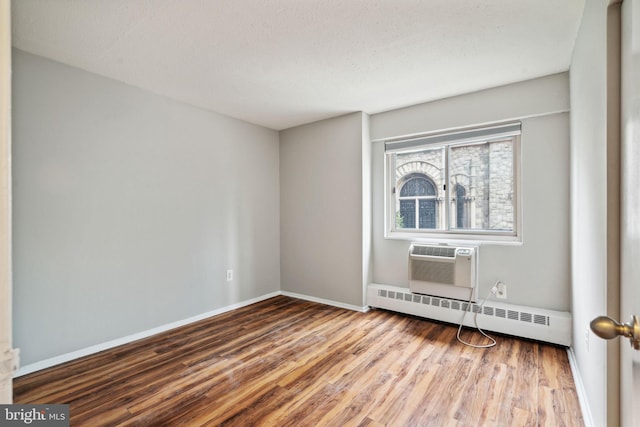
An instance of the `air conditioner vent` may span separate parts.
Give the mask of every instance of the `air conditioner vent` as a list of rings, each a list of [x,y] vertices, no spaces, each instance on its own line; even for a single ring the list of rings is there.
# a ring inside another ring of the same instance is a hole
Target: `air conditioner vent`
[[[422,261],[418,262],[411,262],[411,280],[416,281],[430,282],[449,285],[454,283],[455,279],[455,265],[450,263],[446,263],[430,261]]]
[[[413,255],[432,256],[443,257],[454,258],[456,253],[456,247],[434,246],[427,246],[413,245],[411,253]]]

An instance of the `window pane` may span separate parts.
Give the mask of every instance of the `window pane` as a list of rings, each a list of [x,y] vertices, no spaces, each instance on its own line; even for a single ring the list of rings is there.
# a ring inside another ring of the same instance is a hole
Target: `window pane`
[[[409,200],[400,200],[400,206],[399,215],[397,218],[397,222],[396,226],[399,228],[415,228],[415,202],[414,198]]]
[[[435,199],[420,199],[419,202],[419,228],[424,229],[436,229],[436,203]]]
[[[454,146],[449,148],[450,180],[450,220],[452,229],[490,230],[495,231],[512,231],[514,226],[513,149],[513,142],[511,138],[506,140],[475,144]]]
[[[404,153],[394,153],[396,201],[396,228],[401,229],[417,228],[426,229],[442,228],[445,222],[438,219],[445,217],[445,203],[439,202],[445,198],[444,188],[446,172],[445,167],[445,148],[439,147]]]
[[[455,198],[454,200],[455,210],[455,223],[452,224],[452,228],[457,228],[461,229],[465,228],[469,228],[469,216],[468,199],[466,194],[466,190],[461,184],[456,184],[454,187]]]

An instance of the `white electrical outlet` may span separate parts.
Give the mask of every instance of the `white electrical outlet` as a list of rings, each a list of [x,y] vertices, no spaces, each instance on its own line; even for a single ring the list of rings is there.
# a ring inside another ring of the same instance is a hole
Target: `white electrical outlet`
[[[497,287],[496,297],[502,299],[507,299],[507,285],[502,282],[497,282],[499,283],[495,286]]]
[[[231,270],[227,270],[226,275],[226,280],[228,281],[232,281],[233,279],[233,270],[229,269]]]

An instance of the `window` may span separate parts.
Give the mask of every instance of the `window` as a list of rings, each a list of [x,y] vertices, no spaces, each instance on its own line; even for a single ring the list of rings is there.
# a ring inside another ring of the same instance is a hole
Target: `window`
[[[421,238],[519,241],[521,237],[519,184],[520,122],[492,127],[385,142],[387,194],[386,200],[387,237],[414,239]]]
[[[401,186],[399,197],[400,206],[397,226],[407,228],[436,229],[436,191],[435,184],[426,175],[420,174],[410,174]]]

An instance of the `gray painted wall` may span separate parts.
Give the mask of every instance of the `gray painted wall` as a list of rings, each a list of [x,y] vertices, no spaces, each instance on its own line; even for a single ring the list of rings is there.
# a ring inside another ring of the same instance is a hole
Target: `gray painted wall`
[[[14,197],[14,344],[20,348],[23,365],[91,346],[280,290],[279,227],[279,136],[276,132],[160,97],[124,84],[19,51],[14,51],[13,147]],[[225,270],[234,269],[234,281],[226,282]]]
[[[361,112],[343,116],[285,130],[280,133],[280,154],[281,270],[282,290],[360,307],[364,305],[363,283],[368,270],[363,259],[363,229],[367,227],[363,217],[363,206],[368,198],[363,195],[363,176],[366,172],[363,162],[363,126],[366,120]]]
[[[481,247],[479,262],[479,297],[485,297],[496,280],[502,280],[508,287],[508,303],[566,311],[570,310],[569,140],[568,77],[565,73],[542,78],[371,116],[372,139],[377,139],[373,147],[373,282],[408,287],[407,254],[410,241],[384,239],[384,146],[380,139],[453,128],[522,118],[523,129],[522,140],[523,245],[487,245]]]
[[[567,72],[553,75],[449,98],[373,115],[371,117],[371,139],[376,140],[427,132],[458,128],[476,124],[483,124],[523,117],[529,117],[557,112],[566,112],[569,108],[569,76]]]

